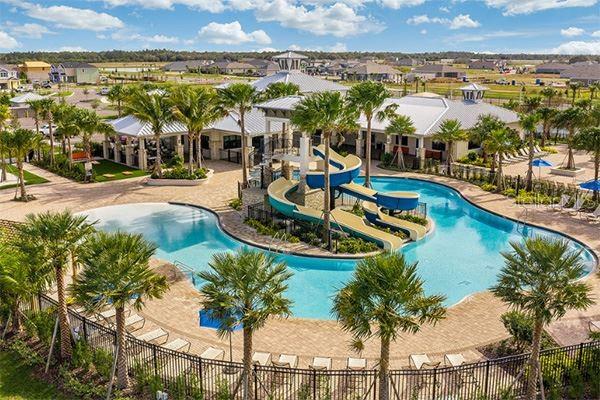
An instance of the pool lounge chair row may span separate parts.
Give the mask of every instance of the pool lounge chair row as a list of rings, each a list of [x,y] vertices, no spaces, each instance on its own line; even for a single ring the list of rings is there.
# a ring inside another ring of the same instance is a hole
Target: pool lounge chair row
[[[521,148],[512,153],[505,154],[502,161],[506,164],[514,163],[523,161],[529,159],[529,150],[526,148]],[[545,154],[537,144],[534,148],[534,158]]]
[[[596,222],[600,222],[600,205],[596,207],[594,211],[590,213],[581,212],[586,198],[583,196],[577,197],[572,207],[567,207],[571,200],[571,197],[567,195],[562,195],[558,203],[550,205],[550,209],[563,213],[568,213],[574,215],[578,215],[585,218],[589,221]]]
[[[271,353],[259,352],[254,352],[252,360],[253,364],[263,366],[271,366],[289,368],[298,368],[298,355],[280,354],[278,358],[274,360]],[[313,357],[312,361],[309,365],[309,368],[316,370],[332,370],[332,359],[328,357]],[[367,367],[367,360],[363,358],[356,358],[348,357],[346,364],[346,368],[350,370],[365,370]]]

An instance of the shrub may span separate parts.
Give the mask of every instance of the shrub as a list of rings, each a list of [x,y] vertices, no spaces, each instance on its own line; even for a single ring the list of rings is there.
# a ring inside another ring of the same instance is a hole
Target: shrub
[[[162,383],[159,377],[154,374],[153,366],[140,361],[136,361],[131,369],[132,374],[134,378],[134,386],[137,391],[143,393],[150,393],[153,397],[156,392],[163,389]]]
[[[557,154],[558,152],[559,151],[554,148],[549,146],[545,146],[541,148],[542,151],[551,154]]]
[[[401,219],[418,224],[423,226],[427,226],[428,222],[426,218],[410,214],[396,214],[398,215],[394,215],[394,217]]]
[[[230,207],[238,211],[241,211],[243,206],[243,202],[241,199],[237,198],[233,199],[227,204],[230,206]]]
[[[49,345],[52,337],[55,321],[54,310],[52,307],[44,310],[35,312],[29,312],[24,322],[25,329],[29,336],[34,336],[47,345]]]
[[[474,162],[479,158],[478,154],[475,152],[469,152],[466,157],[469,161]]]
[[[65,366],[61,366],[59,372],[64,388],[79,399],[91,400],[93,399],[102,398],[106,393],[106,387],[103,385],[97,385],[93,382],[81,382],[74,373]]]
[[[357,203],[355,204],[354,204],[351,210],[351,213],[356,215],[360,217],[364,217],[365,214],[363,209],[361,205]]]
[[[390,153],[384,153],[381,158],[381,162],[383,166],[390,166],[393,160],[393,155]]]
[[[376,251],[380,248],[374,243],[368,242],[360,238],[350,237],[340,237],[337,242],[337,251],[341,253],[355,254],[358,253],[367,253]]]
[[[172,168],[183,167],[184,161],[183,159],[179,154],[175,155],[168,161],[167,166],[168,168]]]
[[[481,185],[481,189],[485,191],[490,192],[496,191],[497,188],[496,185],[488,183],[485,183]]]
[[[533,335],[533,326],[534,322],[532,318],[518,311],[510,311],[502,314],[501,319],[504,326],[511,336],[514,343],[519,351],[523,351],[528,346],[532,343]]]
[[[188,170],[188,169],[182,166],[177,166],[171,169],[163,171],[162,179],[185,179],[187,180],[204,179],[207,177],[207,171],[205,168],[201,168],[197,169],[191,173]],[[157,179],[158,175],[153,173],[152,178]]]
[[[113,362],[113,358],[112,354],[108,351],[102,348],[98,348],[93,351],[92,360],[96,370],[100,375],[109,380],[111,374]]]
[[[512,198],[516,197],[516,190],[512,188],[508,188],[503,191],[502,194],[508,197]]]
[[[8,347],[9,349],[18,355],[25,365],[29,366],[44,365],[44,359],[37,353],[25,342],[19,339],[17,339],[11,343]]]
[[[85,371],[89,371],[90,367],[93,362],[93,352],[89,345],[83,340],[78,340],[75,344],[73,351],[72,362],[74,367],[83,369]]]

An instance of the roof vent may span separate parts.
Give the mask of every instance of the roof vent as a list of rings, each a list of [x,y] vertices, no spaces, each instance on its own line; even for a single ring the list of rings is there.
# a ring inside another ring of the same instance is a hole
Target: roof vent
[[[488,88],[484,86],[472,83],[459,89],[462,91],[463,100],[472,101],[479,101],[483,99],[485,92]]]

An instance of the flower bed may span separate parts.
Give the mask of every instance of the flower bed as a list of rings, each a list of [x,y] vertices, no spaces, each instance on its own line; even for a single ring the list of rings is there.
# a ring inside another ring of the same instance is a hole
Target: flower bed
[[[177,167],[163,171],[162,179],[153,174],[146,182],[147,185],[156,186],[196,186],[208,182],[214,171],[210,169],[202,168],[197,169],[191,173],[184,167]]]

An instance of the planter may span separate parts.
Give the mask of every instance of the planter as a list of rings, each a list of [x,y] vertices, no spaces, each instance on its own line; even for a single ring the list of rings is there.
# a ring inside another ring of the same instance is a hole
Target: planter
[[[186,179],[161,179],[149,177],[145,183],[150,186],[197,186],[202,185],[208,182],[212,176],[214,171],[210,168],[207,173],[207,177],[203,179],[196,179],[192,180]]]
[[[581,174],[585,171],[583,168],[579,168],[572,170],[563,169],[559,168],[551,168],[550,171],[551,174],[560,176],[575,177]]]

